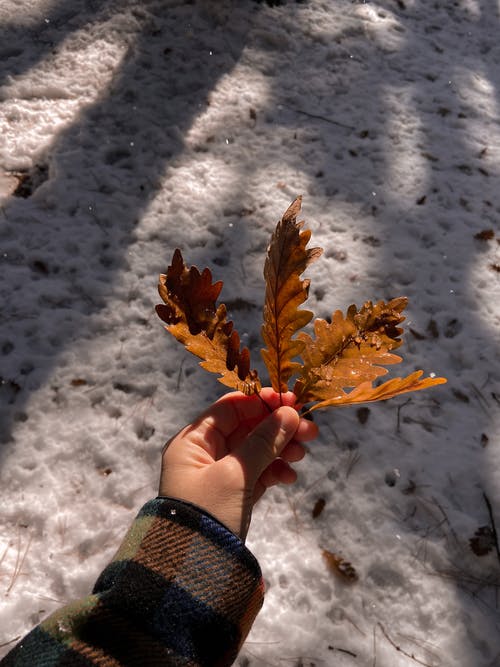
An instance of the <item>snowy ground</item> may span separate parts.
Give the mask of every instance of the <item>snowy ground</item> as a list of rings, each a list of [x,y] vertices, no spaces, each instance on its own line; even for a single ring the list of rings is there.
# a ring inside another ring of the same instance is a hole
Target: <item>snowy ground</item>
[[[1,366],[0,531],[0,656],[26,631],[61,604],[88,592],[141,504],[156,493],[160,448],[169,436],[225,390],[165,332],[154,312],[157,276],[179,246],[190,263],[209,267],[225,284],[223,298],[259,365],[264,250],[276,221],[297,193],[304,194],[303,214],[325,256],[307,272],[313,282],[309,307],[322,317],[353,302],[404,295],[409,297],[404,373],[419,368],[450,378],[446,386],[370,406],[368,414],[349,407],[319,415],[321,435],[299,467],[299,482],[291,489],[271,491],[256,511],[248,542],[261,564],[269,588],[265,605],[237,662],[241,666],[409,667],[413,665],[491,667],[500,666],[499,562],[494,551],[479,558],[469,549],[469,538],[489,521],[484,492],[500,525],[500,193],[500,24],[498,3],[486,0],[360,2],[317,0],[274,7],[248,1],[100,0],[1,0],[0,11]],[[359,582],[348,585],[327,570],[320,550],[338,552],[358,570]],[[320,497],[326,503],[316,520],[311,511]]]

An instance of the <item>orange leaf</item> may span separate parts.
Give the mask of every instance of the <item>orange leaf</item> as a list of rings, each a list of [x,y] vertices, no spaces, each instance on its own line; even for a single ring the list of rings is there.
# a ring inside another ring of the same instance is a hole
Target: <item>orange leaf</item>
[[[317,318],[314,323],[315,339],[305,333],[298,333],[298,339],[304,343],[302,354],[303,362],[302,373],[295,384],[294,391],[300,403],[341,397],[345,395],[343,389],[357,386],[387,373],[387,369],[382,366],[398,363],[402,360],[399,356],[389,352],[401,345],[400,337],[403,331],[398,325],[405,319],[401,314],[407,303],[407,298],[401,297],[388,302],[380,301],[374,305],[369,300],[358,310],[353,304],[348,308],[345,318],[340,310],[333,313],[331,322]]]
[[[264,268],[264,275],[266,283],[266,289],[262,335],[266,348],[262,350],[262,355],[268,371],[273,389],[278,392],[286,392],[288,379],[300,370],[300,365],[291,360],[300,354],[304,346],[303,342],[293,337],[295,333],[310,321],[313,315],[310,311],[298,309],[307,298],[310,280],[300,280],[301,275],[308,265],[322,254],[322,248],[305,249],[311,235],[310,230],[301,231],[304,223],[296,220],[301,207],[301,197],[298,197],[287,210],[278,224],[270,242]]]
[[[337,396],[322,401],[313,405],[307,412],[330,406],[346,405],[369,402],[388,399],[407,392],[421,390],[433,386],[446,383],[446,379],[441,377],[420,379],[423,373],[421,369],[404,378],[393,378],[374,388],[370,382],[364,382],[348,393],[342,392]]]
[[[184,263],[181,252],[177,249],[174,254],[171,266],[167,268],[167,273],[160,275],[158,290],[164,303],[156,306],[157,315],[166,323],[166,329],[178,340],[183,343],[188,351],[202,359],[201,366],[207,370],[222,375],[218,379],[222,384],[248,394],[258,392],[261,386],[257,373],[250,370],[250,355],[247,347],[240,350],[240,339],[231,321],[226,321],[226,308],[224,304],[217,306],[216,302],[223,285],[221,281],[212,284],[212,276],[210,270],[206,268],[200,273],[194,265],[188,269]]]
[[[401,362],[401,358],[392,352],[401,345],[403,312],[408,300],[404,297],[374,304],[368,300],[359,310],[352,304],[345,315],[340,311],[335,311],[330,322],[318,318],[314,324],[315,337],[299,331],[313,318],[311,311],[299,309],[307,298],[310,280],[300,278],[307,266],[322,254],[322,248],[306,249],[311,235],[296,218],[302,208],[299,196],[285,212],[271,239],[264,267],[266,290],[262,334],[266,348],[261,352],[276,392],[286,392],[291,375],[299,375],[294,388],[298,403],[315,403],[308,411],[330,406],[353,404],[387,399],[402,393],[419,390],[446,382],[444,378],[421,378],[422,371],[418,371],[405,378],[396,378],[373,388],[372,382],[388,372],[385,366]],[[220,374],[219,381],[229,387],[251,394],[260,391],[261,384],[256,371],[251,371],[248,348],[240,349],[240,339],[231,322],[226,319],[225,304],[216,305],[223,282],[212,283],[212,273],[206,268],[200,273],[196,267],[187,268],[180,253],[177,249],[166,274],[160,277],[159,291],[164,303],[156,307],[158,314],[166,323],[166,328],[194,354],[200,358],[202,368]],[[301,355],[303,365],[295,359]]]

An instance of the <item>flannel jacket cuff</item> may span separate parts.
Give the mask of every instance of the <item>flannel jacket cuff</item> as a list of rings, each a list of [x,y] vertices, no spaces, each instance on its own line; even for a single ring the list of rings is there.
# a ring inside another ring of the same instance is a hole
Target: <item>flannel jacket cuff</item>
[[[232,664],[263,602],[263,581],[259,565],[242,541],[213,517],[202,510],[182,501],[166,498],[156,498],[143,506],[113,560],[100,575],[90,596],[60,609],[24,638],[1,663],[2,667],[74,665],[80,667],[102,666],[117,667],[137,667],[182,665],[186,667],[221,667]]]

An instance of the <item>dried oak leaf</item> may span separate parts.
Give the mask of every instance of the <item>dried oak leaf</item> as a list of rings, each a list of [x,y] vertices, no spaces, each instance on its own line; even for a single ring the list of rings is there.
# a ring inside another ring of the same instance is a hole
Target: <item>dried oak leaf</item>
[[[386,303],[381,301],[374,305],[368,300],[359,311],[354,305],[349,307],[345,317],[340,310],[334,311],[331,322],[317,318],[314,323],[315,339],[303,332],[299,333],[298,338],[304,345],[301,355],[303,360],[302,372],[293,389],[299,403],[337,399],[341,399],[347,396],[344,389],[358,386],[365,382],[374,380],[388,371],[382,366],[401,362],[401,357],[389,352],[401,344],[400,336],[403,330],[397,326],[405,319],[401,314],[408,302],[404,297]]]
[[[386,399],[405,392],[417,390],[445,382],[445,378],[427,378],[420,380],[423,371],[417,371],[406,378],[396,378],[376,387],[371,386],[374,380],[388,372],[384,366],[397,363],[403,359],[390,351],[402,345],[400,337],[403,331],[398,325],[405,319],[401,314],[407,303],[407,298],[401,297],[388,302],[380,301],[374,305],[369,300],[359,310],[353,305],[349,307],[345,317],[341,311],[334,311],[331,322],[318,318],[314,323],[315,339],[302,331],[297,338],[305,344],[301,355],[303,360],[302,373],[296,382],[294,389],[299,404],[320,401],[311,407],[310,411],[331,405],[367,402]],[[345,388],[354,388],[348,394]]]
[[[277,226],[268,249],[264,270],[266,289],[262,332],[265,347],[262,352],[274,391],[287,392],[290,376],[298,375],[294,390],[298,403],[315,403],[307,412],[328,406],[384,400],[405,392],[418,390],[445,382],[444,378],[421,378],[422,371],[417,371],[405,378],[396,378],[375,387],[371,384],[388,370],[384,366],[402,361],[392,351],[400,345],[402,314],[408,300],[403,297],[374,304],[368,300],[360,310],[351,305],[345,316],[339,311],[334,311],[331,322],[317,318],[314,324],[315,338],[299,331],[313,318],[312,312],[299,308],[307,298],[310,281],[300,278],[307,266],[321,255],[322,248],[306,249],[312,233],[296,220],[302,205],[299,196],[286,211]],[[184,344],[187,350],[199,357],[203,368],[220,375],[219,382],[250,395],[260,391],[261,384],[256,371],[251,371],[248,348],[240,349],[240,339],[231,322],[226,319],[226,305],[217,303],[223,282],[212,283],[212,273],[206,268],[200,273],[196,267],[187,268],[178,249],[166,274],[160,276],[159,291],[164,303],[157,307],[157,312],[171,334]],[[297,362],[301,355],[304,364]]]
[[[314,405],[312,409],[320,408],[329,405],[344,405],[376,401],[389,399],[401,394],[420,390],[448,382],[445,378],[439,377],[435,378],[429,377],[420,379],[424,371],[418,370],[403,378],[397,377],[387,381],[378,386],[373,387],[370,382],[363,383],[340,399],[336,399],[325,401],[320,404]]]
[[[491,552],[495,546],[495,534],[490,526],[481,526],[476,531],[473,537],[469,541],[470,548],[476,556],[484,556]]]
[[[337,554],[327,550],[322,550],[322,555],[329,570],[333,573],[339,576],[348,583],[354,583],[359,580],[357,572],[350,562],[347,561]]]
[[[302,352],[304,342],[292,337],[312,319],[313,313],[307,310],[299,310],[300,305],[307,299],[310,281],[299,278],[308,265],[322,254],[322,248],[305,249],[311,237],[311,230],[301,231],[304,222],[297,222],[297,216],[300,211],[302,197],[298,197],[289,207],[278,224],[272,236],[265,261],[264,272],[266,287],[264,310],[264,323],[262,327],[262,335],[266,348],[262,350],[262,356],[268,370],[272,387],[277,392],[287,392],[287,379],[300,371],[300,364],[291,360]]]
[[[312,518],[315,519],[319,517],[325,508],[326,502],[324,498],[320,497],[316,501],[312,510]]]
[[[208,371],[220,374],[219,381],[228,387],[239,390],[248,395],[260,391],[261,385],[256,371],[250,370],[250,355],[247,347],[240,350],[240,338],[231,321],[226,320],[226,305],[216,303],[223,285],[222,280],[212,284],[212,273],[206,268],[200,273],[196,266],[186,267],[181,252],[177,248],[166,274],[160,275],[158,289],[164,303],[156,306],[157,315],[167,324],[165,328],[193,354],[202,359],[200,365]]]
[[[491,240],[495,238],[495,233],[493,229],[485,229],[473,235],[475,236],[473,237],[478,240],[486,241]]]

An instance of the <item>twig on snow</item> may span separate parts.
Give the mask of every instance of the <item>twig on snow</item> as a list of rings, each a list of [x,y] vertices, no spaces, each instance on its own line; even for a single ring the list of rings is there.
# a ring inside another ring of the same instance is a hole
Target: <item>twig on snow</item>
[[[497,556],[497,559],[500,565],[500,550],[497,531],[491,503],[486,493],[483,490],[483,497],[485,501],[487,508],[489,516],[495,548]]]
[[[440,511],[446,524],[447,524],[451,534],[455,540],[456,544],[459,544],[459,539],[453,527],[452,526],[448,516],[444,509],[438,500],[433,496],[432,500],[434,504]]]
[[[358,657],[356,653],[347,649],[336,647],[329,645],[328,648],[329,650],[343,653],[355,658]]]
[[[281,103],[283,107],[284,107],[298,114],[300,114],[313,119],[319,120],[353,131],[355,131],[356,128],[338,121],[334,120],[322,115],[309,112],[292,106],[284,103]]]
[[[182,380],[182,375],[184,363],[184,359],[183,357],[180,363],[178,373],[176,385],[176,392],[180,391]]]
[[[13,588],[21,572],[25,562],[26,557],[32,541],[32,535],[30,535],[28,542],[24,551],[23,555],[21,557],[21,536],[19,531],[18,534],[18,549],[16,557],[16,562],[14,568],[13,574],[9,585],[6,591],[5,595],[8,595]]]
[[[346,479],[348,478],[352,471],[354,467],[359,461],[361,457],[360,453],[356,451],[352,452],[352,450],[349,455],[349,458],[347,462],[345,474]]]
[[[475,395],[479,405],[485,414],[490,418],[489,404],[483,393],[481,391],[474,383],[470,383],[470,387]]]
[[[383,625],[379,621],[377,625],[378,625],[387,641],[394,647],[396,651],[400,652],[404,656],[425,667],[434,667],[431,664],[419,659],[412,654],[407,652],[397,644],[392,639],[388,634]]]
[[[397,407],[397,415],[396,432],[398,435],[401,431],[401,417],[400,413],[402,408],[408,405],[412,400],[413,399],[409,398],[408,399]]]
[[[1,566],[8,552],[10,547],[9,543],[8,542],[1,557],[0,558],[0,566]]]

